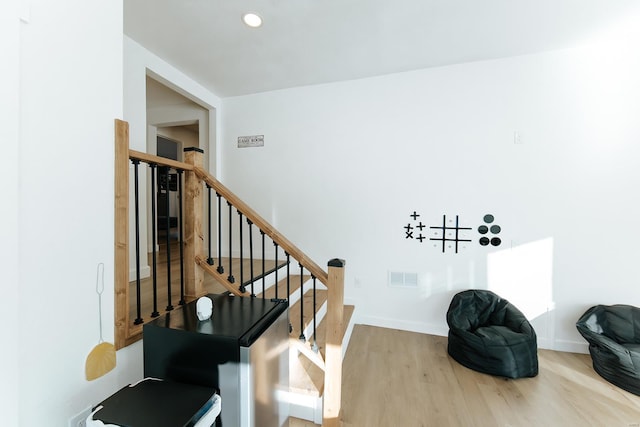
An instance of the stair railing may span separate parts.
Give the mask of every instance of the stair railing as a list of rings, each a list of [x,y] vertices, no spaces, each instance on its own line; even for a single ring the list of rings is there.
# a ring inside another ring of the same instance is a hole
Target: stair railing
[[[276,261],[280,250],[285,253],[287,272],[287,293],[290,285],[289,264],[292,259],[298,262],[302,293],[304,270],[308,271],[313,282],[313,309],[315,314],[315,285],[318,280],[327,287],[326,341],[325,360],[319,362],[313,351],[307,353],[314,362],[322,364],[325,371],[323,409],[323,426],[339,426],[342,367],[342,342],[344,295],[344,261],[337,259],[329,261],[327,273],[248,205],[212,176],[203,167],[203,151],[197,148],[186,148],[183,163],[129,149],[129,136],[128,123],[116,119],[115,128],[116,143],[115,156],[115,309],[116,347],[121,348],[141,339],[144,320],[140,310],[140,269],[138,264],[136,283],[136,319],[131,322],[129,272],[129,165],[133,163],[135,173],[136,247],[136,261],[139,265],[139,209],[137,172],[140,163],[147,163],[153,175],[159,166],[175,170],[179,178],[179,228],[180,232],[179,245],[181,257],[180,272],[180,304],[193,300],[207,293],[204,286],[204,273],[211,275],[231,293],[245,297],[256,297],[255,290],[261,286],[265,296],[265,237],[272,239]],[[240,261],[239,284],[233,273],[233,209],[237,212],[240,260],[244,254],[243,230],[248,227],[249,252],[251,259],[249,280],[245,281],[243,265]],[[225,271],[222,260],[222,213],[225,202],[228,208],[229,243],[228,271]],[[262,274],[253,275],[253,232],[255,227],[259,231],[261,238]],[[217,266],[211,251],[213,236],[211,215],[218,211],[218,253]],[[203,219],[205,192],[208,196],[208,255],[204,246]],[[154,308],[151,318],[159,315],[156,305],[155,268],[154,264]],[[156,247],[155,224],[152,224],[153,232],[152,248],[154,263]],[[211,190],[215,191],[217,210],[211,207]],[[171,310],[171,285],[169,281],[167,311]],[[305,341],[304,324],[300,324],[300,340]],[[169,214],[167,209],[167,233],[169,233]],[[313,335],[313,348],[317,348]],[[167,251],[171,248],[167,239]],[[170,268],[169,257],[166,268]],[[277,299],[277,278],[275,288]],[[151,209],[155,211],[155,201]],[[275,265],[276,274],[279,266]]]

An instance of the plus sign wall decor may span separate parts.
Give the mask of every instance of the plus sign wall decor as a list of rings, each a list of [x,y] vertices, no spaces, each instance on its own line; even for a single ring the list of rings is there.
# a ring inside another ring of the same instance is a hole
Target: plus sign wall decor
[[[426,226],[420,221],[417,220],[421,216],[415,212],[414,210],[413,214],[409,215],[413,220],[415,224],[408,223],[405,227],[404,225],[405,231],[405,239],[416,239],[421,243],[427,238],[421,233]],[[414,236],[414,231],[417,230],[417,236]]]

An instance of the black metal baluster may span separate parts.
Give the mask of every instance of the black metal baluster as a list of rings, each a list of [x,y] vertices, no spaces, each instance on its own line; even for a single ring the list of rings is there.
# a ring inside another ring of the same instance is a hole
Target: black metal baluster
[[[286,252],[285,252],[287,267],[286,265],[287,277],[287,294],[286,299],[289,300],[290,298],[290,254]]]
[[[239,257],[240,259],[240,283],[239,290],[242,294],[246,292],[244,281],[244,267],[243,248],[244,244],[243,237],[243,213],[238,210],[237,212],[239,216],[239,235],[240,243],[239,241],[240,251]]]
[[[251,297],[256,297],[254,290],[254,268],[253,263],[254,259],[253,250],[253,223],[248,217],[246,220],[249,227],[249,233],[250,267],[250,275],[251,293]]]
[[[157,234],[156,201],[157,197],[156,190],[156,164],[150,164],[151,172],[151,199],[152,239],[152,257],[153,273],[152,282],[153,304],[153,309],[151,317],[158,317],[160,314],[157,308],[157,253],[156,249],[157,243]]]
[[[218,237],[217,235],[218,241],[218,264],[217,271],[220,275],[224,273],[224,268],[222,264],[222,208],[221,195],[216,192],[217,201],[218,209]]]
[[[302,264],[299,264],[300,270],[300,303],[301,301],[300,308],[300,318],[301,326],[300,330],[301,332],[299,338],[302,341],[306,341],[306,338],[304,334],[304,290],[303,285],[304,281],[303,276],[303,268]]]
[[[208,255],[207,262],[209,265],[213,265],[214,261],[211,255],[212,253],[212,237],[211,214],[211,199],[212,201],[211,192],[211,187],[207,184],[206,184],[208,196],[208,211],[207,215],[208,225]]]
[[[179,305],[184,305],[186,302],[184,298],[185,293],[184,290],[184,267],[183,228],[182,224],[183,216],[183,209],[182,186],[182,176],[183,170],[177,170],[178,176],[178,193],[179,215],[178,221],[179,233],[179,240],[180,262],[180,298]]]
[[[278,244],[274,240],[273,244],[275,248],[275,295],[275,299],[278,299],[278,248]]]
[[[139,212],[139,179],[138,172],[139,160],[135,159],[133,160],[134,170],[134,179],[135,223],[135,240],[136,262],[136,308],[137,310],[134,324],[138,325],[143,323],[143,319],[141,317],[141,295],[140,261],[140,235]]]
[[[312,276],[313,286],[313,341],[312,350],[317,353],[319,349],[317,345],[316,328],[316,309],[317,311],[316,304],[316,277]]]
[[[261,254],[262,262],[262,297],[264,300],[265,296],[265,255],[266,257],[265,248],[265,232],[262,230],[260,230],[261,236],[261,242],[262,256]]]
[[[167,271],[167,304],[166,311],[170,311],[173,310],[171,290],[171,261],[170,238],[170,186],[169,182],[170,178],[170,170],[167,166],[166,171],[166,182],[165,186],[166,196],[166,201],[165,205],[166,209],[166,249]]]
[[[290,301],[291,297],[290,298],[291,293],[290,288],[290,254],[285,251],[286,259],[287,267],[286,265],[287,273],[287,279],[286,277],[287,283],[287,294],[286,299]],[[292,326],[291,322],[289,322],[289,333],[291,333],[293,329]]]
[[[232,273],[232,258],[233,260],[232,251],[232,205],[231,203],[227,201],[227,204],[229,208],[229,275],[227,279],[230,283],[234,283],[235,279]]]

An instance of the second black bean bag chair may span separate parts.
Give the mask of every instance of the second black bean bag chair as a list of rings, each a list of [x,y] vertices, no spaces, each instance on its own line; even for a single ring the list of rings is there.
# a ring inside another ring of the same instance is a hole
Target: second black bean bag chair
[[[613,384],[636,395],[640,395],[640,308],[628,305],[601,305],[593,306],[582,315],[576,324],[578,330],[588,343],[594,369],[599,375]]]
[[[449,326],[448,343],[448,353],[459,363],[469,368],[484,373],[509,378],[535,377],[538,373],[537,339],[534,329],[522,312],[506,300],[487,290],[467,290],[454,295],[447,313],[447,322]]]

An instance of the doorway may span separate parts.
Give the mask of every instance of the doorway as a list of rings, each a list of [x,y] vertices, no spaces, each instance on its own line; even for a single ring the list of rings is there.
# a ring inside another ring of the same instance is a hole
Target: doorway
[[[209,164],[215,165],[214,155],[215,149],[215,109],[198,104],[175,90],[147,75],[146,81],[147,121],[147,153],[183,162],[183,153],[185,148],[194,147],[202,149],[204,153],[203,165],[206,170],[213,174]],[[178,231],[177,174],[173,171],[164,171],[159,168],[156,184],[156,194],[148,193],[147,240],[150,254],[152,246],[151,197],[156,197],[157,205],[156,221],[158,236],[166,237],[167,224],[169,228],[169,236],[174,243],[178,240]],[[159,242],[166,242],[163,237]],[[167,209],[167,199],[170,205]]]
[[[178,240],[178,184],[177,173],[166,167],[158,167],[156,187],[156,220],[158,237],[173,241]],[[156,147],[158,156],[177,161],[181,143],[177,141],[158,135]]]

